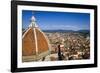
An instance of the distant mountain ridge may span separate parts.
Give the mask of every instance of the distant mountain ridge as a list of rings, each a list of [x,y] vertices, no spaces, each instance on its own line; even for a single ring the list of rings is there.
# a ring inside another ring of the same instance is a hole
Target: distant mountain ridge
[[[44,32],[64,32],[62,33],[67,32],[76,32],[85,33],[89,33],[91,31],[89,30],[80,30],[76,31],[72,30],[41,30]]]

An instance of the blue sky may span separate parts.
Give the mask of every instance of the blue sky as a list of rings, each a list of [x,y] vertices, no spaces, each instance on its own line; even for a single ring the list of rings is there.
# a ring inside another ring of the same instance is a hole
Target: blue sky
[[[74,13],[70,12],[55,12],[41,11],[33,11],[23,10],[22,13],[22,24],[23,28],[27,28],[29,26],[31,17],[32,17],[32,15],[36,18],[37,24],[38,25],[40,29],[45,30],[60,30],[58,29],[65,30],[76,30],[74,31],[81,30],[89,30],[90,28],[90,14],[88,13],[76,13],[72,12]]]

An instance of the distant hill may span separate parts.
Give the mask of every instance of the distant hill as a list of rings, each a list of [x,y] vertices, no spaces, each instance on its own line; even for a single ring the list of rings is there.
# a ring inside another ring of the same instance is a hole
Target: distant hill
[[[48,32],[52,32],[50,33],[57,32],[75,32],[72,30],[43,30],[41,31]]]
[[[76,31],[72,30],[41,30],[44,32],[52,32],[50,33],[57,32],[63,32],[61,33],[70,32],[74,32],[85,33],[89,33],[91,31],[89,30],[80,30]]]
[[[86,33],[90,33],[90,30],[79,30],[76,32]]]
[[[77,32],[84,36],[86,38],[88,36],[90,36],[90,30],[78,30]]]

